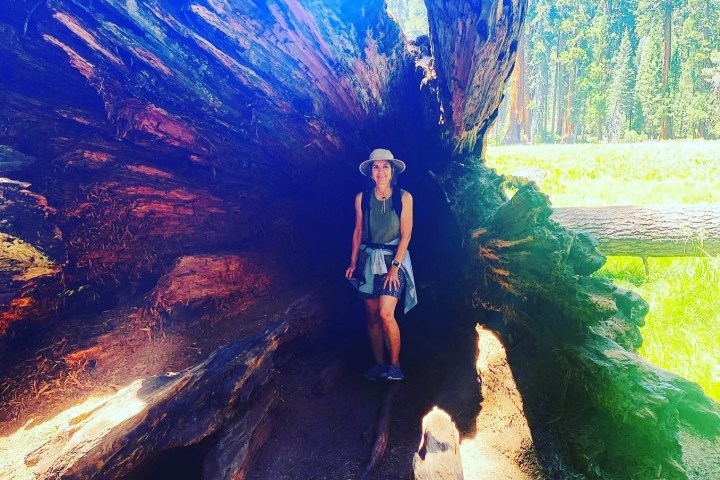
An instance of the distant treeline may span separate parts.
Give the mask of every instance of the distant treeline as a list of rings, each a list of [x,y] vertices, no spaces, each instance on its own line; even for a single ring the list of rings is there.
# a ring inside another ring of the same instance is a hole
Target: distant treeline
[[[513,76],[491,135],[495,143],[536,143],[592,141],[635,141],[649,139],[694,138],[720,138],[720,0],[530,0]],[[408,37],[413,38],[427,33],[427,14],[422,0],[387,0],[388,10],[400,23]],[[504,8],[505,1],[494,0],[483,3],[483,8]]]
[[[699,138],[720,138],[720,0],[530,0],[523,37],[520,42],[513,76],[491,137],[498,143],[527,143],[595,141],[634,141],[646,139]]]

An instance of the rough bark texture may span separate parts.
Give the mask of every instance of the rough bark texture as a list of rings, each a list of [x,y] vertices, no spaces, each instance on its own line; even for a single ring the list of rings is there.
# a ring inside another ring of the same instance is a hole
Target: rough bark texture
[[[530,120],[530,110],[527,108],[530,101],[526,87],[527,83],[527,60],[525,50],[525,46],[528,41],[520,36],[518,50],[516,55],[515,66],[512,76],[510,96],[508,100],[508,127],[502,142],[508,144],[517,144],[522,143],[526,144],[531,141]]]
[[[288,328],[286,323],[280,323],[260,336],[235,343],[215,352],[204,362],[185,371],[136,382],[126,387],[110,398],[71,419],[50,437],[43,446],[26,457],[26,462],[32,474],[40,478],[88,479],[92,478],[115,479],[126,475],[157,453],[170,449],[194,444],[214,433],[246,411],[250,414],[254,411],[249,407],[252,395],[255,403],[268,403],[271,397],[264,385],[271,379],[268,374],[279,339]],[[247,445],[255,428],[245,432]],[[239,440],[243,447],[234,446],[240,450],[251,448]],[[251,427],[256,427],[259,422],[250,420]],[[222,467],[232,468],[232,462]]]
[[[203,463],[203,480],[242,480],[246,478],[254,456],[267,439],[270,432],[272,421],[270,417],[270,410],[274,407],[277,397],[277,389],[272,389],[269,394],[256,401],[252,407],[243,412],[240,418],[225,428],[218,442],[206,456]]]
[[[503,86],[511,74],[518,45],[518,40],[527,5],[525,1],[519,0],[502,2],[474,0],[460,3],[437,0],[427,0],[427,4],[435,67],[437,73],[443,117],[443,128],[447,133],[449,151],[480,152],[476,147],[482,147],[481,139],[497,115],[497,109],[502,97]]]
[[[605,280],[586,276],[602,265],[602,256],[593,263],[585,252],[594,250],[588,239],[571,233],[550,220],[551,211],[546,196],[536,191],[533,185],[525,185],[510,200],[497,209],[485,228],[476,231],[477,254],[487,273],[485,287],[476,291],[476,302],[505,312],[507,321],[522,326],[520,335],[534,345],[531,358],[510,356],[511,363],[518,369],[520,362],[531,362],[536,384],[560,410],[560,417],[568,420],[557,425],[559,434],[570,445],[593,445],[580,456],[570,455],[586,475],[612,478],[656,475],[659,470],[663,478],[685,478],[698,467],[698,459],[687,453],[693,450],[695,442],[715,444],[720,433],[720,409],[717,403],[705,396],[696,384],[654,367],[635,354],[642,340],[638,329],[649,307],[638,295],[619,288]]]
[[[606,255],[611,255],[649,257],[717,255],[720,251],[720,205],[688,205],[683,206],[633,207],[618,206],[610,207],[553,208],[552,220],[573,231],[586,233],[597,239],[599,251]]]
[[[259,297],[267,295],[273,273],[267,269],[262,270],[250,261],[237,255],[202,255],[180,257],[171,271],[160,279],[155,287],[148,295],[148,304],[139,314],[143,322],[155,328],[161,327],[164,322],[191,319],[203,319],[219,311],[235,316],[247,308]]]
[[[291,243],[299,211],[316,200],[312,195],[322,184],[326,201],[339,189],[314,173],[320,171],[328,178],[347,178],[351,163],[336,162],[338,158],[362,158],[376,143],[399,136],[382,126],[394,120],[391,109],[405,95],[397,88],[416,76],[411,56],[407,54],[396,24],[385,15],[383,2],[369,2],[361,12],[335,1],[254,3],[218,2],[179,5],[175,2],[5,2],[0,23],[0,52],[9,66],[0,79],[0,145],[3,171],[42,190],[57,217],[39,227],[42,233],[59,226],[69,261],[63,272],[62,301],[76,305],[136,290],[138,285],[164,272],[181,252],[211,252],[253,242]],[[14,311],[0,327],[1,335],[11,320],[51,313],[53,304],[42,312],[18,309],[27,288],[18,284],[2,298],[3,309]],[[48,243],[33,237],[27,242],[39,248]],[[57,299],[57,291],[33,295]],[[328,207],[325,218],[332,219],[337,207]]]
[[[137,0],[3,1],[0,22],[0,57],[5,58],[0,83],[0,169],[11,180],[3,183],[3,263],[11,270],[0,273],[0,334],[8,344],[19,340],[26,320],[100,308],[151,290],[148,308],[162,315],[176,316],[182,305],[216,308],[239,292],[225,290],[221,274],[216,286],[199,282],[209,296],[195,297],[172,284],[186,266],[209,254],[220,270],[239,252],[258,245],[305,274],[325,274],[316,267],[340,251],[345,260],[349,245],[328,245],[351,213],[349,187],[358,162],[377,146],[388,147],[411,162],[404,177],[428,217],[446,215],[448,201],[467,250],[466,271],[474,303],[504,312],[507,322],[533,342],[537,384],[522,393],[542,392],[564,407],[558,428],[566,442],[566,463],[587,476],[684,478],[694,465],[688,442],[716,442],[720,425],[718,407],[693,384],[648,365],[634,353],[641,340],[637,328],[648,308],[642,299],[607,282],[587,277],[605,261],[586,236],[572,234],[552,221],[546,198],[528,186],[508,201],[500,188],[502,180],[483,166],[483,136],[496,116],[503,87],[511,72],[527,5],[526,0],[454,2],[427,0],[432,62],[420,46],[408,50],[381,0],[365,1],[362,6],[338,0],[270,0],[261,2]],[[142,458],[129,439],[144,435],[150,452],[198,441],[205,432],[242,428],[220,401],[170,445],[163,434],[181,415],[167,396],[150,415],[145,409],[111,433],[117,441],[64,451],[82,457],[50,465],[51,445],[33,457],[37,472],[68,472],[68,476],[117,475],[128,472]],[[207,362],[209,381],[226,393],[247,399],[248,390],[226,392],[217,355]],[[184,387],[174,378],[148,380],[148,393]],[[239,451],[228,460],[242,472],[245,454]],[[128,460],[101,458],[104,447]],[[523,359],[510,357],[511,364],[520,371]]]
[[[0,338],[11,324],[18,319],[33,318],[37,320],[48,317],[58,306],[58,295],[62,290],[62,268],[66,260],[66,255],[62,235],[56,224],[56,210],[49,205],[46,198],[32,191],[29,184],[0,177],[0,306]]]

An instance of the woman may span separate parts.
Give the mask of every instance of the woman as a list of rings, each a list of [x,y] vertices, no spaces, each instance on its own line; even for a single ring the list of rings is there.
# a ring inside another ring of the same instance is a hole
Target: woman
[[[359,165],[360,172],[368,178],[369,188],[355,196],[355,225],[352,240],[352,250],[350,264],[345,273],[347,279],[356,282],[360,297],[364,300],[369,334],[375,363],[364,375],[368,379],[398,381],[404,378],[399,361],[401,343],[399,327],[395,318],[395,309],[401,294],[405,291],[405,313],[417,303],[416,292],[408,248],[413,226],[413,199],[410,193],[396,187],[397,177],[406,167],[404,162],[394,158],[391,152],[385,149],[374,149],[367,160]],[[385,347],[389,353],[389,363],[385,363]]]

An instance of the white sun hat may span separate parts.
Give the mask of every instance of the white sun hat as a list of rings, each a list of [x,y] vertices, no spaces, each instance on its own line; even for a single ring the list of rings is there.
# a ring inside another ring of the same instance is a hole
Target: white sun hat
[[[368,170],[374,161],[381,160],[385,160],[394,164],[398,174],[403,172],[406,167],[405,163],[401,160],[394,158],[393,154],[388,149],[377,148],[371,152],[369,158],[361,163],[358,168],[363,175],[367,175]]]

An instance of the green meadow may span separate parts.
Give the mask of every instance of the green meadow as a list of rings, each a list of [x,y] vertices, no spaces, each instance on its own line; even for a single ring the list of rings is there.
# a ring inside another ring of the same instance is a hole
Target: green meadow
[[[554,207],[715,203],[720,204],[720,141],[666,141],[628,144],[537,145],[529,146],[489,146],[486,153],[487,164],[501,174],[534,179],[541,191],[548,195]],[[720,254],[708,255],[703,257],[687,258],[649,258],[647,276],[641,259],[636,257],[609,257],[606,264],[596,275],[613,279],[619,285],[637,292],[651,305],[642,332],[644,342],[639,353],[650,362],[698,383],[710,396],[720,401],[720,273]]]

